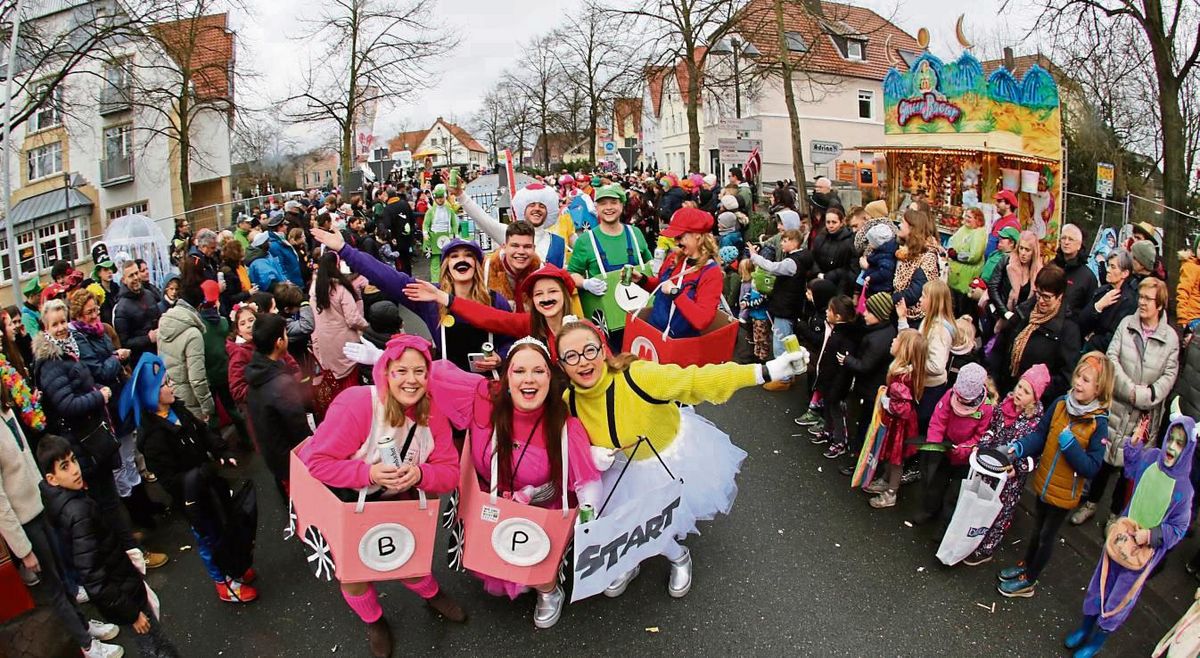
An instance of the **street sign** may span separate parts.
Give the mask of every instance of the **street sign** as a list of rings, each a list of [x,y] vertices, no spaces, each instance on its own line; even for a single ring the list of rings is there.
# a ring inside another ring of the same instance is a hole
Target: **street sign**
[[[398,161],[405,167],[410,166],[412,162],[412,153],[409,149],[404,151],[394,152],[391,155],[391,160]]]
[[[812,164],[826,164],[836,159],[841,155],[843,151],[841,143],[837,142],[817,140],[810,141],[810,160]]]
[[[616,143],[613,141],[605,141],[602,145],[603,151],[605,155],[612,155],[616,153]]]
[[[1115,169],[1114,165],[1110,163],[1098,162],[1096,170],[1096,193],[1102,197],[1109,198],[1113,196],[1114,189]]]
[[[747,132],[758,132],[762,130],[762,122],[760,119],[748,118],[725,118],[719,120],[718,128],[724,131]]]
[[[740,152],[748,154],[756,148],[762,149],[762,139],[742,139],[718,138],[718,150],[725,151]]]

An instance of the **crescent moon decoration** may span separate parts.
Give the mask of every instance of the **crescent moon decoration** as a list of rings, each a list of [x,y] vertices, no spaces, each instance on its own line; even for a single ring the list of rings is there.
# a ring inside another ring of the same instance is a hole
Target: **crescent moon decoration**
[[[927,50],[930,42],[930,36],[929,31],[923,27],[918,30],[917,38],[918,44],[923,50]]]
[[[964,20],[965,14],[960,14],[956,22],[956,36],[958,41],[963,48],[969,50],[973,48],[974,44],[969,41],[965,34],[964,27]]]
[[[889,34],[885,39],[885,46],[884,44],[885,53],[889,66],[899,69],[903,68],[897,61],[890,44],[891,44],[892,35]]]

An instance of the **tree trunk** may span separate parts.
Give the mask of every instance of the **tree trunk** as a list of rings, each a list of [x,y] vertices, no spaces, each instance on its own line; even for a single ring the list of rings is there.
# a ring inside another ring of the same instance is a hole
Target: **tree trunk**
[[[805,182],[803,145],[793,85],[793,75],[792,64],[787,54],[789,50],[786,40],[784,18],[784,0],[774,0],[774,7],[778,45],[781,56],[782,79],[785,102],[788,112],[792,157],[793,175],[797,185],[797,208],[803,218],[808,215],[808,198]]]
[[[1143,26],[1150,45],[1159,89],[1158,98],[1161,121],[1163,154],[1163,195],[1165,206],[1179,210],[1184,210],[1188,191],[1185,126],[1179,99],[1183,81],[1175,67],[1173,43],[1167,38],[1163,24],[1163,7],[1155,0],[1142,0],[1146,21]],[[1162,223],[1164,237],[1163,256],[1168,272],[1178,271],[1177,253],[1182,235],[1187,235],[1187,227],[1182,216],[1164,208]]]
[[[700,163],[700,139],[699,112],[701,87],[699,77],[699,66],[695,63],[694,51],[690,49],[685,53],[687,69],[689,73],[688,87],[688,96],[686,107],[689,137],[689,159],[688,168],[690,172],[697,172],[701,170]],[[682,175],[689,172],[677,172]]]
[[[183,92],[178,99],[178,111],[177,123],[178,127],[179,181],[184,212],[192,210],[192,191],[190,185],[190,118],[191,109],[188,96],[190,84],[185,76],[182,87]]]

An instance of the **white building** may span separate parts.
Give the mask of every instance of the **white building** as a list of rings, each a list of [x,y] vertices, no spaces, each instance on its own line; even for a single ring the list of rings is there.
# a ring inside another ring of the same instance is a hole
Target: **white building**
[[[490,166],[489,152],[463,128],[438,117],[428,129],[413,131],[401,132],[387,142],[390,153],[411,151],[413,161],[419,167],[427,157],[434,166],[465,165],[469,167],[486,168]]]
[[[903,66],[920,51],[915,38],[867,8],[822,1],[825,18],[821,21],[803,12],[789,12],[785,19],[785,36],[795,69],[793,78],[807,179],[820,175],[835,177],[837,162],[854,162],[872,157],[851,149],[856,144],[882,144],[884,134],[882,81],[891,65]],[[790,131],[782,81],[777,77],[757,78],[751,74],[757,62],[779,61],[772,1],[752,0],[743,9],[738,31],[719,43],[721,51],[738,50],[742,117],[760,120],[762,131],[746,135],[720,131],[719,119],[735,117],[735,95],[732,54],[709,52],[705,60],[706,76],[701,109],[701,169],[720,173],[745,162],[743,156],[732,162],[720,160],[719,139],[740,137],[762,140],[763,180],[793,178]],[[659,168],[682,173],[688,169],[688,126],[686,112],[686,67],[681,63],[656,70],[647,82],[646,104],[655,110],[643,117],[643,130],[653,120],[656,134],[653,149]],[[845,149],[831,162],[814,165],[812,141],[840,143]]]
[[[127,214],[141,214],[154,218],[169,218],[184,211],[176,142],[159,134],[166,120],[161,113],[130,103],[133,76],[160,76],[169,81],[175,62],[157,42],[148,38],[110,45],[110,57],[85,58],[68,74],[30,120],[14,129],[9,155],[11,164],[11,213],[20,253],[22,279],[47,271],[53,261],[63,258],[78,261],[89,258],[90,242],[98,237],[112,220]],[[230,112],[208,109],[194,115],[191,138],[197,150],[191,156],[189,174],[193,208],[228,201],[230,194]],[[196,97],[232,99],[233,33],[226,28],[225,15],[205,16],[198,21],[211,48],[205,54],[223,60],[214,66],[227,72],[222,76],[206,75],[195,81]],[[41,31],[73,31],[114,11],[112,3],[60,0],[42,5],[25,18]],[[7,246],[0,231],[0,280],[10,280]],[[165,41],[185,27],[179,23],[163,23],[154,27]],[[49,62],[31,77],[53,76],[57,62]],[[143,87],[165,83],[141,77]],[[169,220],[161,224],[168,236],[174,230]],[[19,96],[13,105],[20,108],[25,102]]]

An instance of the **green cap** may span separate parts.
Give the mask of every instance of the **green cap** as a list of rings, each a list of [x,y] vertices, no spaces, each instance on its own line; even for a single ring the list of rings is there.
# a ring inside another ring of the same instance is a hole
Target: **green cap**
[[[447,187],[443,184],[439,184],[434,187],[432,192],[432,196],[436,198],[444,198],[447,193]]]
[[[1015,244],[1019,243],[1020,239],[1020,231],[1015,228],[1010,226],[1011,227],[1006,227],[999,232],[998,237],[1001,239],[1009,239]]]
[[[24,284],[23,283],[22,290],[23,294],[27,296],[40,294],[43,288],[41,286],[39,277],[33,277]]]
[[[624,189],[620,185],[612,184],[596,188],[595,193],[594,200],[598,201],[604,198],[612,198],[617,199],[624,204],[627,200],[627,195]]]

